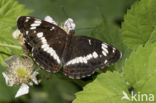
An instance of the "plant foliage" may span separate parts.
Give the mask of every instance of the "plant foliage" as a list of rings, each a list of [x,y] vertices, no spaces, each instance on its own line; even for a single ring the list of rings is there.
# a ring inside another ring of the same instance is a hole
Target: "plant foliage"
[[[17,26],[16,25],[16,20],[18,16],[23,15],[28,15],[29,12],[30,14],[30,10],[28,10],[24,9],[24,5],[19,4],[16,0],[0,0],[0,68],[0,74],[2,73],[4,65],[4,60],[10,56],[15,54],[17,55],[21,55],[22,51],[20,48],[19,43],[20,42],[12,38],[13,27]],[[7,87],[4,80],[1,74],[0,79],[0,101],[9,101],[14,98],[14,94],[16,92],[12,89]],[[16,90],[15,87],[14,89]]]
[[[119,62],[112,66],[107,68],[109,71],[105,72],[99,71],[93,76],[86,79],[78,80],[72,80],[65,77],[59,74],[59,73],[55,75],[51,73],[48,73],[42,70],[39,71],[42,80],[40,85],[36,87],[36,86],[30,89],[30,94],[15,100],[14,97],[16,91],[16,87],[12,88],[7,87],[3,78],[0,74],[0,102],[17,102],[21,101],[27,103],[52,103],[50,102],[59,103],[68,103],[72,101],[75,103],[127,103],[138,102],[136,101],[126,100],[122,100],[123,92],[127,94],[128,97],[131,97],[131,92],[141,93],[152,94],[156,96],[156,82],[155,84],[156,78],[156,58],[156,25],[156,0],[140,0],[135,2],[127,12],[122,23],[121,27],[113,22],[122,19],[124,12],[124,8],[131,4],[134,0],[129,0],[128,2],[124,0],[97,0],[95,1],[85,0],[80,3],[80,1],[66,0],[67,1],[53,0],[19,0],[19,3],[15,0],[0,0],[0,73],[2,73],[5,68],[5,64],[4,63],[5,59],[12,55],[19,55],[23,54],[21,47],[21,45],[18,40],[13,39],[12,33],[16,27],[16,20],[18,16],[25,15],[30,15],[35,16],[41,18],[48,15],[52,16],[57,21],[61,22],[69,17],[73,18],[77,25],[76,35],[84,35],[93,37],[101,40],[111,44],[118,48],[121,52],[122,50],[123,58]],[[31,10],[25,9],[23,3],[26,7],[35,10],[31,15]],[[86,30],[82,28],[88,27],[90,28]]]

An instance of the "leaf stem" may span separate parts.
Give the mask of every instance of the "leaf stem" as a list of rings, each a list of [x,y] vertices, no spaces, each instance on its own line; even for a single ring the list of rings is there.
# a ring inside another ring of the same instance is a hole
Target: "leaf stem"
[[[22,49],[20,46],[8,44],[2,43],[0,43],[0,47],[1,46],[12,48],[18,49]]]

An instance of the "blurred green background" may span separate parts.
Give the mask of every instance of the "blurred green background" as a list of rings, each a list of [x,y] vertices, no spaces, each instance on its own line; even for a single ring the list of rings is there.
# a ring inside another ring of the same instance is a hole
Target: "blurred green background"
[[[75,35],[84,35],[89,36],[105,41],[114,45],[118,48],[123,52],[126,50],[123,47],[122,43],[120,40],[120,27],[127,10],[136,0],[17,0],[22,4],[24,4],[26,9],[31,9],[34,11],[29,15],[34,16],[39,18],[43,18],[48,15],[54,18],[54,20],[61,24],[69,17],[73,19],[76,24],[76,31]],[[74,98],[75,98],[74,94],[79,91],[82,90],[82,87],[89,82],[93,80],[96,75],[96,73],[91,77],[86,78],[81,80],[72,80],[67,78],[61,73],[54,74],[45,72],[46,71],[41,70],[40,73],[41,72],[40,78],[42,78],[42,83],[38,86],[34,86],[30,88],[30,94],[21,97],[17,99],[14,99],[14,96],[18,87],[12,88],[6,86],[4,79],[0,76],[1,85],[0,86],[0,98],[0,103],[71,103]],[[122,63],[122,61],[114,66],[120,70],[120,66]],[[112,37],[113,34],[113,39]],[[114,67],[109,67],[112,68]]]
[[[31,15],[36,17],[43,18],[47,15],[49,15],[53,17],[54,19],[55,20],[60,23],[64,22],[68,17],[73,18],[76,24],[76,29],[78,29],[76,32],[76,34],[87,35],[89,31],[85,32],[86,31],[85,27],[86,28],[94,27],[100,24],[102,20],[102,14],[109,22],[118,23],[120,24],[121,20],[122,22],[123,17],[127,10],[130,6],[135,0],[43,0],[19,0],[19,2],[23,4],[29,9],[33,9],[34,11]],[[82,28],[84,29],[81,29]],[[83,33],[85,34],[82,34]]]

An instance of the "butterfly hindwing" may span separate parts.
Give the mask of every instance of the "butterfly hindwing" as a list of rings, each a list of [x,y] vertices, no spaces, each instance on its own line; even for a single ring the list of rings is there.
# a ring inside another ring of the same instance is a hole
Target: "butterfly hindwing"
[[[70,77],[71,78],[78,78],[76,79],[87,77],[85,76],[90,76],[91,74],[95,72],[96,69],[100,68],[104,68],[114,63],[121,57],[121,53],[117,49],[110,45],[99,40],[88,37],[82,36],[74,36],[71,40],[70,45],[67,50],[66,55],[64,58],[65,63],[64,68],[64,74]]]
[[[66,33],[66,32],[56,25],[53,24],[46,21],[42,20],[32,17],[24,16],[22,16],[18,19],[17,24],[18,28],[22,34],[25,40],[25,44],[26,42],[32,49],[33,58],[44,68],[49,71],[54,72],[58,71],[62,64],[61,63],[61,56],[63,52],[66,41],[67,34]],[[57,71],[56,69],[57,67]]]

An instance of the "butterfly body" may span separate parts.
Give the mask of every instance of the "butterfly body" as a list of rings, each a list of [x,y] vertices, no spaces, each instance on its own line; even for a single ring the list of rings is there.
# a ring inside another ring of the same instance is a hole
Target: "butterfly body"
[[[32,55],[35,60],[41,67],[50,72],[58,72],[62,66],[64,70],[64,74],[68,76],[69,78],[78,79],[83,78],[92,74],[99,68],[104,68],[112,64],[113,64],[121,58],[121,54],[119,50],[112,46],[99,40],[90,37],[82,36],[73,36],[74,30],[74,25],[66,23],[67,24],[67,32],[55,24],[33,17],[25,16],[21,16],[17,21],[17,26],[20,31],[21,32],[24,39],[26,45],[30,47]]]

